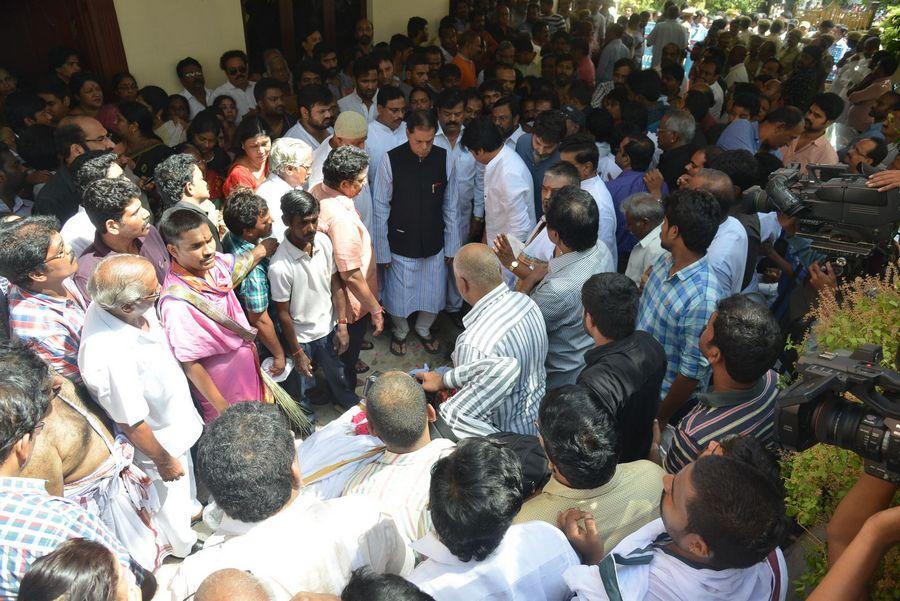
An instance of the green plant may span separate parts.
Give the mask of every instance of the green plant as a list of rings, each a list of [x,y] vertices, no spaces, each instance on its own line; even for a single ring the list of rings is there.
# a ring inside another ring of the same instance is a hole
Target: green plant
[[[900,288],[896,267],[891,266],[884,277],[858,278],[840,288],[841,303],[837,301],[834,293],[827,291],[820,295],[818,306],[812,312],[814,322],[806,338],[798,344],[788,339],[787,348],[797,350],[816,348],[821,351],[852,350],[864,343],[880,344],[884,351],[883,365],[892,368],[900,334]],[[787,495],[786,504],[789,513],[804,529],[826,523],[840,502],[862,473],[862,461],[855,453],[832,446],[818,444],[800,453],[787,455],[781,460]],[[900,551],[895,549],[886,556],[873,580],[871,599],[878,601],[897,600],[900,587]],[[802,596],[815,587],[827,571],[825,542],[818,541],[806,555],[807,571],[794,580],[795,591]]]
[[[900,6],[893,6],[889,11],[883,20],[880,25],[882,32],[880,37],[883,49],[896,54],[900,53]]]

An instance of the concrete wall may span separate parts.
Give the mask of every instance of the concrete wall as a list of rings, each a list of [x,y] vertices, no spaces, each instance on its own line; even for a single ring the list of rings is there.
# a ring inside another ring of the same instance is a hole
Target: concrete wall
[[[413,16],[421,16],[429,21],[429,30],[430,38],[436,38],[440,19],[449,14],[449,0],[367,0],[367,13],[374,26],[375,42],[389,42],[391,36],[398,33],[406,34],[406,25],[409,18]]]
[[[236,0],[115,0],[115,6],[129,68],[137,79],[139,85],[159,85],[172,94],[183,89],[175,73],[175,65],[182,57],[191,56],[203,65],[207,87],[213,89],[225,81],[224,73],[219,69],[218,60],[223,52],[230,49],[246,50],[240,1]]]

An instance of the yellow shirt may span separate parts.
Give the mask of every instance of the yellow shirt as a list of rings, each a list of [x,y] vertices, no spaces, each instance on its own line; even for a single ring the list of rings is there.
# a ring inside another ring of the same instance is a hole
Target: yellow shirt
[[[597,529],[606,549],[612,549],[624,538],[646,524],[659,517],[659,504],[662,491],[662,478],[665,473],[663,469],[654,463],[646,460],[640,460],[634,462],[619,464],[611,480],[602,486],[592,489],[575,489],[567,487],[552,477],[540,494],[525,503],[512,523],[520,523],[537,520],[556,525],[558,512],[574,507],[592,513],[595,517]]]

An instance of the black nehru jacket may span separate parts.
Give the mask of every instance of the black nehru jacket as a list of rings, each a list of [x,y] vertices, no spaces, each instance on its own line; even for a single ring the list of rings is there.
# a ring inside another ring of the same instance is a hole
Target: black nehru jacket
[[[412,152],[408,142],[387,152],[393,175],[393,194],[390,202],[391,208],[388,220],[388,239],[391,253],[410,258],[424,258],[434,256],[444,248],[444,227],[443,205],[447,184],[446,161],[446,150],[434,145],[427,157],[421,159]]]

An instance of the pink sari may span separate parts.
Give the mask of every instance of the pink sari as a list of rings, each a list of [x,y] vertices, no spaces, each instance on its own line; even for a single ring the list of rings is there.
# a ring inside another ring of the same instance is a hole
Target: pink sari
[[[206,369],[215,385],[229,405],[241,402],[265,400],[266,394],[260,376],[255,346],[213,320],[188,302],[164,293],[159,302],[159,309],[162,325],[174,354],[179,361],[197,361]],[[183,270],[173,260],[163,283],[163,292],[173,286],[183,287],[201,295],[208,303],[246,329],[255,332],[249,324],[233,289],[233,273],[238,269],[233,255],[217,254],[215,265],[207,274],[213,285],[197,286],[196,278],[182,274]],[[219,414],[212,405],[192,384],[192,390],[200,405],[201,413],[205,423],[213,421]]]

